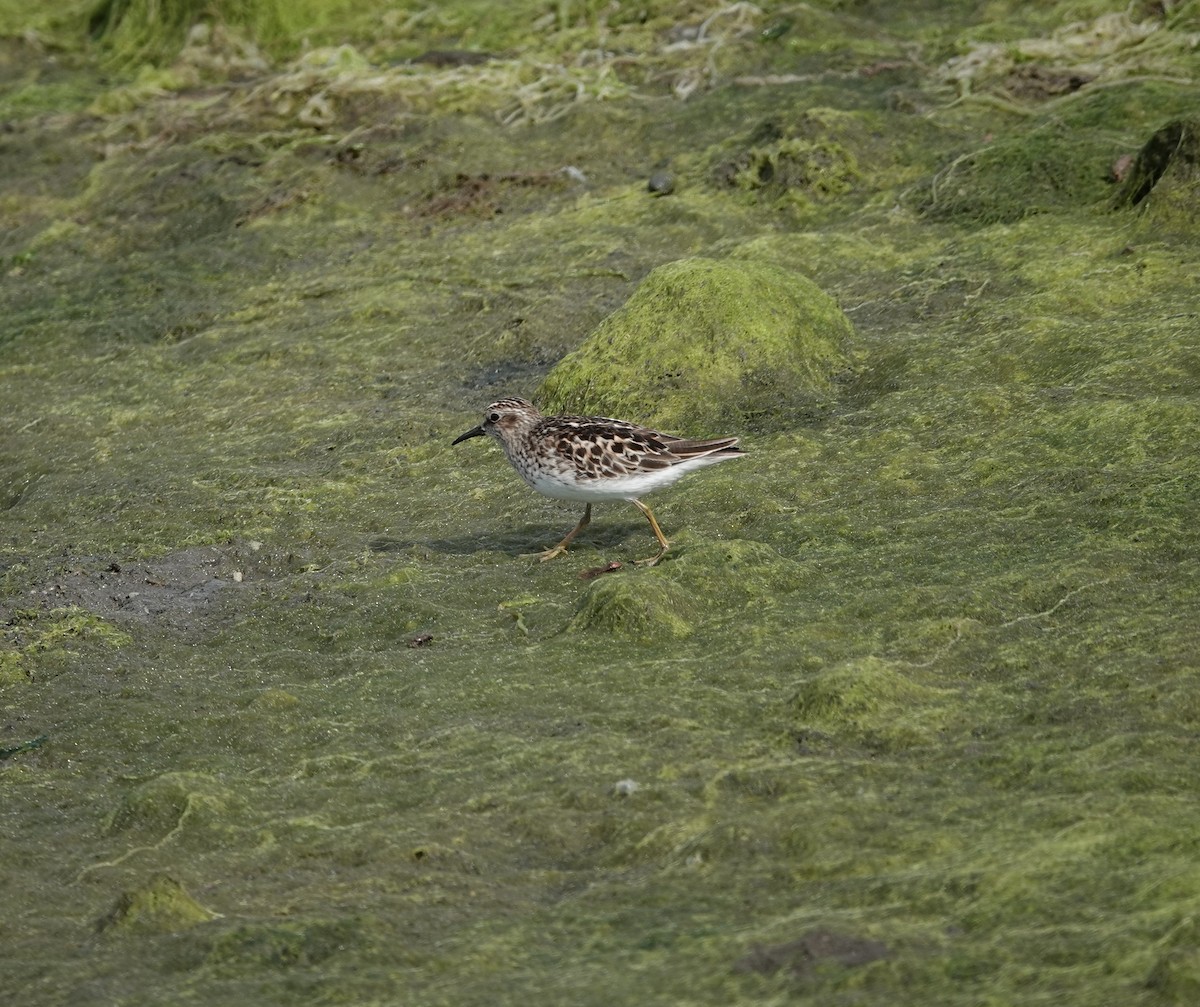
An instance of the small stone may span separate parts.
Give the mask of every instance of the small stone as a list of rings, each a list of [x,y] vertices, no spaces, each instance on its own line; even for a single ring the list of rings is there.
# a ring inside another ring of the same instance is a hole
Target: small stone
[[[673,175],[665,171],[656,171],[649,178],[647,187],[649,192],[656,196],[663,196],[671,194],[674,190],[675,183]]]

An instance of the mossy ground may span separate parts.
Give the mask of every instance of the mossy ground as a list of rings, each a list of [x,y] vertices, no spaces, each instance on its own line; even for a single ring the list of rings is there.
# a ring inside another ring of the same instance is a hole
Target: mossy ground
[[[368,5],[309,41],[355,48],[293,56],[296,40],[257,38],[271,71],[250,72],[244,44],[142,69],[38,9],[22,42],[11,3],[0,9],[2,40],[0,426],[0,881],[0,986],[27,1004],[539,1003],[1184,1004],[1195,998],[1200,652],[1200,371],[1196,236],[1145,229],[1139,209],[1112,210],[1111,166],[1197,102],[1196,4],[1175,5],[1156,35],[1066,29],[1068,21],[1119,13],[1116,4],[958,4],[781,7],[650,5],[646,21],[609,19],[598,4],[512,5],[485,41],[453,33],[472,5],[366,30]],[[827,410],[746,436],[747,458],[700,473],[652,502],[675,549],[657,568],[631,569],[651,542],[632,507],[604,506],[568,558],[537,566],[516,556],[556,541],[579,514],[532,495],[483,442],[448,446],[492,396],[528,393],[658,266],[685,256],[747,259],[806,274],[841,304],[862,357]],[[387,65],[459,38],[506,57],[484,68]],[[1092,76],[1069,93],[1031,96],[1012,82],[1017,63]],[[887,951],[771,970],[788,947],[878,948]],[[798,153],[821,149],[855,169],[811,190]],[[773,158],[789,169],[764,186],[727,183]],[[645,191],[654,170],[675,174],[670,197]],[[577,575],[614,559],[627,567],[586,582]],[[143,905],[148,925],[112,926]]]

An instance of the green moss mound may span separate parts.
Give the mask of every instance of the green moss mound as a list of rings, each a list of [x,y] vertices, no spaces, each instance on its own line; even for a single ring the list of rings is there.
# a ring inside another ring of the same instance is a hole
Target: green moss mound
[[[361,942],[361,926],[356,919],[341,920],[310,920],[295,922],[259,924],[251,923],[239,926],[213,939],[205,955],[205,962],[222,974],[236,974],[248,969],[271,968],[289,968],[319,964]]]
[[[946,706],[953,692],[920,684],[905,670],[894,663],[872,657],[842,663],[807,679],[792,697],[793,709],[807,722],[845,735],[874,748],[897,748],[930,743],[946,724]]]
[[[1172,116],[1185,121],[1171,124],[1181,128],[1191,116],[1195,98],[1160,81],[1146,80],[1115,87],[1088,87],[1047,104],[1032,118],[1020,122],[979,146],[958,155],[934,175],[928,185],[914,187],[908,195],[924,218],[970,224],[1010,224],[1030,216],[1089,208],[1102,211],[1113,199],[1112,184],[1121,154],[1129,150],[1129,138],[1141,137]],[[1181,133],[1168,128],[1158,143],[1151,139],[1138,163],[1157,179]],[[1137,168],[1126,177],[1121,193],[1135,194],[1145,178]],[[1118,204],[1132,201],[1127,196],[1117,195]]]
[[[920,205],[921,212],[930,219],[972,221],[983,224],[1014,222],[1031,215],[1099,203],[1105,196],[1104,166],[1112,158],[1112,147],[1099,137],[1081,136],[1061,124],[1052,122],[1038,129],[996,141],[983,148],[957,158],[934,178]]]
[[[1158,947],[1159,955],[1147,981],[1147,986],[1161,996],[1163,1003],[1182,1007],[1200,1002],[1200,944],[1197,923],[1189,917],[1172,930]]]
[[[859,205],[869,192],[894,184],[897,172],[904,170],[895,145],[880,142],[885,132],[877,115],[863,109],[851,111],[830,107],[812,107],[802,110],[778,109],[756,123],[743,134],[724,141],[715,147],[708,181],[719,190],[742,193],[748,200],[782,209],[786,206],[810,223],[820,217],[819,208],[837,206],[837,214]]]
[[[815,413],[833,399],[833,376],[845,368],[852,327],[834,301],[804,276],[767,264],[694,258],[667,263],[650,273],[624,307],[606,318],[581,348],[566,357],[552,370],[536,395],[547,411],[626,416],[662,429],[698,435],[745,428],[776,429],[795,427],[798,415]]]
[[[698,542],[679,552],[664,571],[693,596],[718,599],[725,606],[773,605],[805,584],[805,572],[802,565],[781,555],[769,545],[751,540],[731,539],[722,541]]]
[[[75,650],[88,641],[119,649],[130,641],[130,636],[106,620],[77,606],[58,606],[46,611],[30,608],[16,610],[0,631],[0,685],[22,682],[33,676],[35,666],[41,675],[53,675],[63,668]]]
[[[1138,231],[1148,235],[1158,235],[1163,233],[1194,234],[1200,219],[1200,119],[1171,121],[1156,131],[1140,150],[1114,201],[1116,208],[1137,207],[1141,215]]]
[[[568,626],[568,630],[599,630],[627,638],[644,640],[668,638],[683,639],[692,634],[692,600],[685,589],[656,575],[649,574],[642,576],[608,578],[595,582],[580,598],[575,614]]]
[[[177,880],[165,875],[159,875],[143,886],[123,892],[109,912],[97,922],[97,931],[117,930],[169,933],[185,929],[216,918],[216,914],[199,904]]]
[[[203,830],[214,828],[239,802],[212,778],[204,774],[185,772],[164,773],[140,785],[128,794],[109,815],[104,828],[104,835],[132,834],[157,837],[175,836],[186,827]]]

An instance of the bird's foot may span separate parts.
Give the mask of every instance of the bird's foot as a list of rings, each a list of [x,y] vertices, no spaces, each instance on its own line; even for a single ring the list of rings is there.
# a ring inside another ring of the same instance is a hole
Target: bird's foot
[[[636,565],[650,567],[657,565],[660,560],[665,556],[668,550],[665,546],[657,555],[642,559],[638,559],[634,561]]]
[[[568,550],[565,545],[560,544],[540,552],[525,554],[520,554],[519,558],[526,559],[535,559],[541,562],[545,562],[566,554]]]

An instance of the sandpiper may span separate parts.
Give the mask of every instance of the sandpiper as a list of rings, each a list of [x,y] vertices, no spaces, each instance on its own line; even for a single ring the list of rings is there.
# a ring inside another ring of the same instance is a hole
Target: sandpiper
[[[531,487],[548,497],[586,502],[585,512],[579,522],[557,545],[528,557],[546,561],[566,553],[569,543],[590,523],[593,502],[627,500],[645,515],[661,548],[656,555],[636,562],[648,565],[656,564],[670,548],[650,508],[640,501],[639,496],[671,484],[693,470],[743,455],[736,437],[692,440],[666,434],[632,423],[607,417],[543,416],[529,401],[511,396],[488,405],[483,422],[454,439],[453,444],[486,434],[499,441],[510,463]]]

